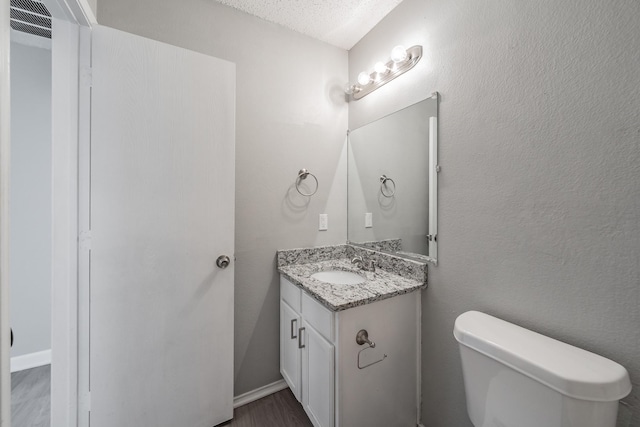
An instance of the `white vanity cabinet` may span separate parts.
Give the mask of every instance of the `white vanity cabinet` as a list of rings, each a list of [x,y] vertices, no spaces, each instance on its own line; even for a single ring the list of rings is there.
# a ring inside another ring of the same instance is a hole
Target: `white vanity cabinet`
[[[329,427],[334,425],[334,358],[335,348],[333,343],[324,338],[311,324],[303,320],[303,335],[304,347],[301,354],[302,358],[302,405],[315,427]]]
[[[299,402],[302,396],[301,391],[301,360],[298,341],[299,337],[299,329],[301,325],[301,319],[300,314],[293,309],[285,300],[281,298],[280,309],[280,370],[283,377],[288,384],[292,392]]]
[[[334,312],[323,306],[306,292],[281,275],[281,324],[280,333],[281,373],[315,427],[415,427],[418,421],[419,365],[419,339],[420,291],[397,296],[365,305]],[[358,345],[355,338],[359,329],[367,329],[370,339],[377,343],[375,348],[367,349],[368,345]],[[360,352],[360,367],[370,365],[361,369],[357,365]]]
[[[280,361],[281,373],[295,396],[302,404],[307,414],[316,427],[334,427],[334,345],[332,341],[333,317],[332,313],[284,278],[281,278],[281,292],[280,311],[281,315],[280,348]]]

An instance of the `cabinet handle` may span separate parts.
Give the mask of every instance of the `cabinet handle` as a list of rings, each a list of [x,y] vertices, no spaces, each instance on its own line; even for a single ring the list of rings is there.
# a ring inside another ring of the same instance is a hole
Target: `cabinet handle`
[[[291,339],[295,339],[297,338],[297,334],[296,336],[295,333],[294,323],[298,321],[295,318],[291,320]]]
[[[304,346],[306,345],[302,344],[302,333],[305,329],[305,327],[302,327],[298,329],[298,348],[301,349],[306,347]]]

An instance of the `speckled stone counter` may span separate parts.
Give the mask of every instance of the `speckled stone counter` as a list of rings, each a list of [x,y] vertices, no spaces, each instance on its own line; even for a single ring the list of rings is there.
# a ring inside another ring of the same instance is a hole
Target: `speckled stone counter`
[[[301,288],[332,311],[339,311],[422,289],[427,288],[427,265],[423,263],[348,245],[337,245],[321,247],[278,251],[277,258],[278,271],[295,285]],[[365,283],[350,285],[336,285],[320,281],[311,277],[314,273],[332,270],[352,271],[366,277]],[[349,261],[355,256],[361,256],[367,265],[370,260],[375,260],[377,267],[375,272],[358,269]]]

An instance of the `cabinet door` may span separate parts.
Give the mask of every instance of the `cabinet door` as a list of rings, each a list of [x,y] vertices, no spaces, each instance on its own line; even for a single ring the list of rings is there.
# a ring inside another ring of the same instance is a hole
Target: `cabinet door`
[[[304,345],[302,356],[303,407],[315,427],[334,427],[334,346],[319,334],[316,330],[303,320],[304,331],[302,330]]]
[[[301,401],[301,352],[299,348],[299,341],[300,315],[294,310],[283,300],[281,300],[280,307],[280,369],[281,373],[297,400]]]

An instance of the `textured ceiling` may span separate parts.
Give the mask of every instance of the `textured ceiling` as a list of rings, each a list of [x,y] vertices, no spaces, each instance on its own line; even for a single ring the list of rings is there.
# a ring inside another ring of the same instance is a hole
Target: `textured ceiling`
[[[402,0],[214,0],[222,4],[230,6],[255,16],[281,25],[314,38],[345,49],[350,49]]]

